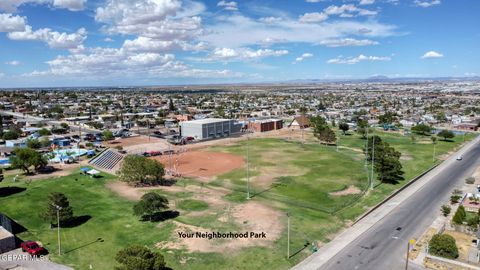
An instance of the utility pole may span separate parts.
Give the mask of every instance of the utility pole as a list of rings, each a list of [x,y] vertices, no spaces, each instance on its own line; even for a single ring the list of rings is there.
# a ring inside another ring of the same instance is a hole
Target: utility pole
[[[290,215],[287,211],[287,259],[291,258],[290,257]]]
[[[405,270],[408,270],[409,254],[410,246],[410,242],[407,242],[407,250],[406,259]]]
[[[60,227],[60,218],[59,211],[63,208],[57,205],[53,204],[52,205],[56,208],[57,214],[57,230],[58,248],[58,254],[60,257],[61,253],[61,244]]]
[[[371,183],[371,188],[373,191],[374,183],[374,164],[375,158],[374,160],[375,152],[375,136],[373,136],[372,143],[373,143],[372,146],[372,158],[371,175],[371,180],[370,185]]]

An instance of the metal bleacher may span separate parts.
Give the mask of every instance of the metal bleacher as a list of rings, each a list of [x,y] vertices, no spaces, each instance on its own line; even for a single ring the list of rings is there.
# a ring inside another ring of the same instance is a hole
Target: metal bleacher
[[[100,154],[89,162],[90,164],[102,169],[110,171],[114,169],[117,164],[123,159],[124,155],[123,155],[116,151],[112,149],[107,149]]]

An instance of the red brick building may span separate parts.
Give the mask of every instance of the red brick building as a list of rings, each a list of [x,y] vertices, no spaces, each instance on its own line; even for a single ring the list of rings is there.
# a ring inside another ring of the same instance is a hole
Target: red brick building
[[[267,120],[257,120],[253,122],[249,122],[247,126],[249,127],[247,128],[256,132],[266,132],[274,130],[282,129],[283,127],[283,120],[277,119],[269,119]]]

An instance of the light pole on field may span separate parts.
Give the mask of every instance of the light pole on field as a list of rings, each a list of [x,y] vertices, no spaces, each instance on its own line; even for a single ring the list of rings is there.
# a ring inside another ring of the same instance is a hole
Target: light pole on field
[[[56,208],[57,216],[57,229],[58,247],[58,255],[61,255],[61,244],[60,227],[60,217],[59,213],[61,209],[62,211],[62,207],[59,206],[55,204],[51,204]]]
[[[374,183],[374,166],[375,158],[374,160],[375,154],[375,136],[372,136],[372,159],[371,176],[371,183],[370,181],[371,187],[370,187],[373,191]]]
[[[287,211],[287,259],[291,258],[290,257],[290,215]]]

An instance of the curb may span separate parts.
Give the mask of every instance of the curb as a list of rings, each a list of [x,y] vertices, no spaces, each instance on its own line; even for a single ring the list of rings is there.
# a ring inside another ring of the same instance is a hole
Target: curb
[[[363,214],[353,222],[352,226],[353,225],[357,223],[365,217],[372,213],[373,211],[377,209],[392,198],[402,191],[407,188],[425,175],[434,169],[439,165],[443,163],[443,162],[440,163],[436,164],[412,179],[406,184],[395,191],[385,198],[380,202]]]

